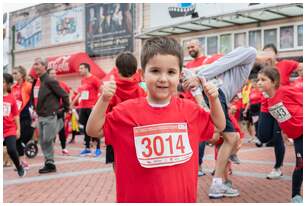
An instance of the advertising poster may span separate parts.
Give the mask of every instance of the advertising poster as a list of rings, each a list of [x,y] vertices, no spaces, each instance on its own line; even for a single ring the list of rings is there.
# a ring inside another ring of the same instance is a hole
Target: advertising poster
[[[98,56],[106,56],[115,55],[123,51],[133,51],[133,35],[134,19],[135,4],[125,3],[111,3],[109,4],[86,4],[85,16],[86,28],[86,51],[91,57]]]

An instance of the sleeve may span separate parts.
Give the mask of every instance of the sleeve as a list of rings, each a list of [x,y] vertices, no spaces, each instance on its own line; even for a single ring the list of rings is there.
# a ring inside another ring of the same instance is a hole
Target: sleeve
[[[69,97],[67,93],[61,88],[58,81],[51,79],[50,78],[48,82],[47,80],[47,84],[51,90],[55,93],[55,95],[61,98],[63,102],[63,106],[65,111],[68,111],[69,109]]]
[[[280,80],[281,85],[289,85],[290,81],[289,81],[291,73],[295,70],[297,69],[299,63],[295,61],[291,60],[284,60],[280,63],[284,64],[284,66],[279,68],[279,72],[281,77],[280,76],[281,80]]]
[[[99,79],[97,78],[94,79],[96,80],[92,83],[94,83],[94,88],[95,86],[96,90],[100,90],[99,89],[101,85],[101,83]]]
[[[256,49],[255,49],[251,47],[245,48],[243,47],[239,47],[225,55],[213,63],[202,68],[197,71],[197,76],[201,77],[205,77],[207,79],[211,79],[233,68],[233,67],[242,66],[252,67],[256,59]]]
[[[119,115],[118,111],[114,108],[115,109],[105,115],[105,121],[103,127],[102,125],[103,132],[105,139],[105,144],[109,145],[113,145],[115,143],[116,139],[115,137],[117,136],[116,133],[117,130],[118,132],[118,129],[116,129],[116,125],[120,125],[119,119]]]

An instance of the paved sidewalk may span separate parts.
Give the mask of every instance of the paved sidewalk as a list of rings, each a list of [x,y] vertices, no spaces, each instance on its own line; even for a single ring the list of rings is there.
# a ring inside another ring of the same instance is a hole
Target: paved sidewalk
[[[52,203],[75,202],[86,202],[90,203],[97,202],[116,202],[115,189],[116,185],[114,173],[110,164],[105,165],[105,148],[102,147],[103,153],[101,157],[81,157],[78,155],[82,147],[83,137],[77,137],[78,143],[72,144],[68,144],[69,156],[62,156],[58,139],[56,145],[56,163],[58,172],[56,173],[42,175],[38,174],[38,169],[42,166],[43,158],[41,152],[35,159],[29,159],[30,167],[25,178],[19,178],[12,168],[14,167],[4,168],[3,195],[5,203],[52,202]],[[199,178],[198,187],[198,202],[205,203],[209,202],[216,203],[230,202],[251,203],[279,202],[282,203],[290,202],[291,192],[291,176],[295,163],[293,146],[286,146],[286,154],[282,171],[284,175],[280,180],[267,180],[266,176],[271,170],[274,164],[274,152],[272,147],[258,148],[250,144],[245,144],[239,152],[239,157],[241,160],[241,165],[233,165],[233,174],[231,177],[235,187],[240,189],[240,196],[235,198],[225,198],[217,200],[210,200],[207,195],[212,178],[210,174],[214,166],[213,147],[206,147],[204,164],[206,175]]]

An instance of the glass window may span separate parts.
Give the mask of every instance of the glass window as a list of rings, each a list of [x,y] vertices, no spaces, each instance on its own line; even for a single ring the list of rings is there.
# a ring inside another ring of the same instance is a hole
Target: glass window
[[[214,36],[210,37],[207,37],[207,55],[212,55],[218,53],[218,36]]]
[[[224,35],[220,35],[220,53],[225,54],[229,53],[232,49],[232,41],[231,34],[222,34]]]
[[[280,27],[280,49],[284,49],[293,48],[294,46],[294,27],[292,26],[287,26],[283,27]]]
[[[275,44],[273,45],[277,46],[277,29],[267,29],[269,30],[264,30],[264,46],[268,44]]]
[[[242,47],[246,46],[246,33],[244,32],[242,33],[237,33],[235,34],[234,43],[234,47],[236,48],[242,46]]]
[[[297,28],[297,46],[303,46],[303,25],[298,25]]]
[[[249,46],[256,48],[258,51],[262,49],[261,31],[262,30],[257,30],[255,31],[250,31],[249,34]]]

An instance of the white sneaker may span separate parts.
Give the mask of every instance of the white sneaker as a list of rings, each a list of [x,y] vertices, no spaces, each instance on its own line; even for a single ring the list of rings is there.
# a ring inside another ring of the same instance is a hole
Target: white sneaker
[[[217,184],[210,186],[208,197],[212,199],[216,199],[224,197],[235,197],[240,195],[239,190],[237,189],[235,189],[224,184],[219,185]]]
[[[281,178],[282,174],[283,175],[279,167],[278,169],[273,168],[271,172],[267,175],[267,179],[276,179]]]
[[[295,195],[291,200],[292,203],[303,203],[303,199],[302,196],[298,195]]]

